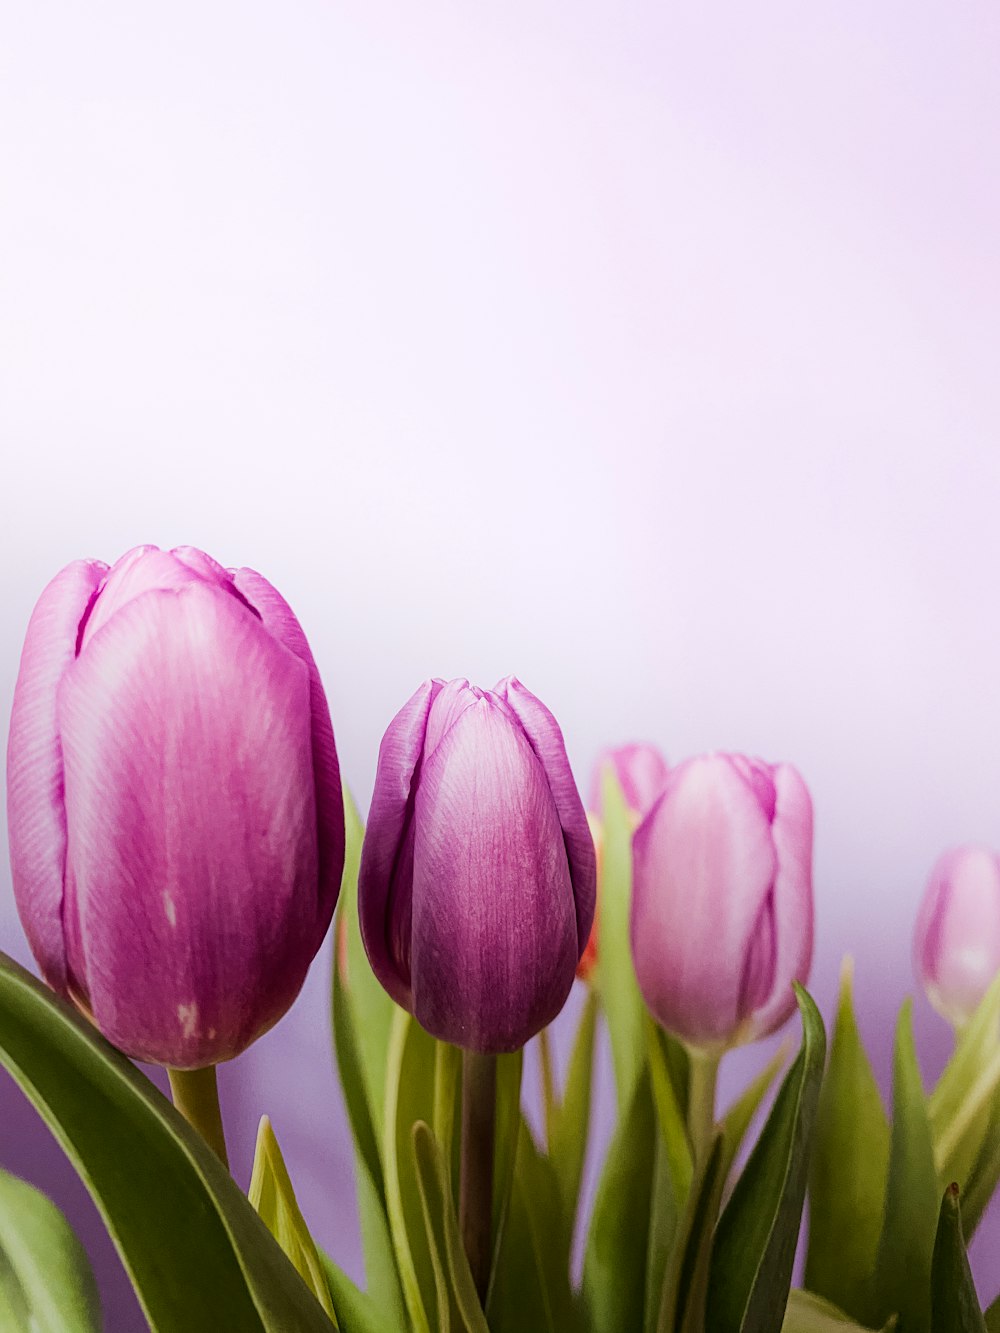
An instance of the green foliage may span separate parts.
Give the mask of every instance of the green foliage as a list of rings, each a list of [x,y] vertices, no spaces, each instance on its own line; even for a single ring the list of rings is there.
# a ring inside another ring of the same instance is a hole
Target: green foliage
[[[19,1179],[0,1170],[0,1327],[7,1333],[101,1333],[98,1293],[86,1256],[61,1212],[44,1194]]]
[[[598,1004],[596,995],[590,990],[585,1002],[570,1059],[563,1098],[553,1100],[547,1118],[548,1152],[559,1186],[565,1220],[565,1250],[568,1258],[576,1216],[589,1130],[593,1064]]]
[[[840,997],[827,1067],[820,1096],[809,1184],[809,1239],[805,1275],[806,1287],[855,1318],[864,1318],[871,1303],[870,1288],[882,1226],[889,1157],[889,1124],[854,1015],[851,966],[846,961],[842,972]]]
[[[218,1329],[238,1327],[244,1333],[323,1332],[331,1322],[215,1155],[141,1073],[80,1017],[9,958],[0,955],[0,1060],[33,1103],[79,1173],[100,1210],[135,1287],[151,1327],[164,1333],[218,1333]]]
[[[906,1001],[901,1011],[897,1027],[893,1082],[893,1118],[884,1221],[877,1254],[871,1318],[885,1321],[892,1313],[898,1315],[900,1333],[927,1333],[930,1326],[930,1284],[931,1262],[939,1209],[939,1187],[934,1162],[931,1129],[912,1037],[911,1003]]]
[[[666,1269],[657,1324],[658,1333],[704,1333],[713,1236],[724,1184],[722,1135],[716,1133],[707,1156],[699,1165],[686,1202]]]
[[[632,890],[632,845],[633,818],[613,769],[609,764],[602,778],[602,795],[604,811],[602,871],[600,894],[596,980],[609,1031],[618,1096],[619,1113],[623,1114],[629,1105],[634,1085],[645,1062],[644,1007],[635,974],[630,943],[630,910]]]
[[[710,1276],[706,1323],[707,1333],[778,1333],[788,1294],[806,1184],[809,1156],[825,1057],[825,1034],[819,1011],[804,989],[795,987],[802,1019],[802,1042],[798,1056],[785,1079],[759,1139],[723,1213],[717,1229]]]
[[[812,1292],[795,1290],[790,1292],[781,1333],[871,1333],[830,1302]],[[884,1333],[889,1333],[895,1326],[894,1319],[884,1326]]]
[[[260,1121],[248,1197],[250,1202],[334,1324],[337,1324],[330,1292],[318,1251],[299,1208],[281,1151],[269,1119],[265,1115]]]
[[[931,1333],[986,1333],[986,1325],[982,1315],[969,1266],[962,1230],[958,1186],[953,1184],[944,1192],[933,1252],[931,1284]]]

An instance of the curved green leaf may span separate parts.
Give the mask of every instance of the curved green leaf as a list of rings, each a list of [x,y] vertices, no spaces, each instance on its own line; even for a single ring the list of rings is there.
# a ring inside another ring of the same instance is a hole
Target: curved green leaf
[[[319,1256],[334,1304],[342,1333],[393,1333],[406,1328],[405,1320],[389,1318],[370,1295],[359,1290],[323,1250],[318,1250]]]
[[[846,1314],[830,1302],[808,1291],[792,1290],[790,1294],[781,1333],[875,1333],[855,1322]],[[883,1333],[887,1333],[896,1326],[894,1319],[884,1327]]]
[[[456,1333],[489,1333],[464,1250],[444,1162],[437,1144],[426,1124],[418,1121],[413,1130],[414,1158],[429,1245],[436,1271],[440,1275],[439,1310],[447,1303],[449,1314],[447,1326]],[[445,1300],[441,1298],[440,1286],[444,1286]]]
[[[932,1306],[931,1313],[931,1333],[986,1333],[986,1327],[980,1307],[968,1261],[962,1229],[958,1186],[952,1183],[943,1196],[933,1254],[931,1285]]]
[[[242,1333],[287,1333],[288,1329],[329,1333],[330,1321],[215,1155],[143,1075],[71,1009],[8,957],[0,955],[0,1060],[34,1104],[79,1173],[101,1211],[152,1328],[167,1333],[218,1333],[218,1329],[238,1327]]]
[[[911,1001],[907,1000],[901,1010],[897,1027],[893,1081],[893,1121],[884,1219],[876,1262],[871,1319],[884,1320],[896,1313],[903,1333],[926,1333],[929,1327],[931,1263],[939,1210],[939,1191],[926,1103],[913,1041]]]
[[[783,1042],[771,1059],[727,1110],[721,1121],[722,1141],[722,1169],[723,1181],[727,1178],[752,1122],[774,1081],[787,1062],[791,1043]]]
[[[283,1157],[269,1118],[265,1115],[260,1120],[248,1196],[250,1202],[334,1324],[337,1324],[329,1289],[317,1249],[299,1208]]]
[[[1000,979],[999,975],[991,985],[969,1022],[958,1037],[954,1052],[928,1100],[928,1110],[939,1180],[943,1183],[956,1181],[964,1193],[981,1154],[1000,1087]]]
[[[795,988],[802,1019],[802,1043],[798,1055],[782,1085],[768,1119],[718,1224],[712,1261],[706,1321],[707,1333],[779,1333],[789,1290],[808,1171],[808,1161],[825,1056],[825,1035],[821,1016],[810,996],[800,987]]]
[[[0,1327],[12,1333],[91,1333],[100,1333],[99,1301],[96,1285],[83,1249],[60,1210],[41,1192],[19,1179],[0,1170]]]
[[[713,1236],[724,1184],[722,1135],[716,1132],[707,1157],[699,1166],[690,1191],[667,1268],[663,1286],[657,1326],[659,1333],[700,1333],[705,1328],[705,1312]]]
[[[551,1114],[548,1148],[550,1157],[557,1176],[570,1228],[566,1243],[571,1244],[573,1223],[576,1217],[580,1186],[589,1133],[592,1075],[598,1002],[594,991],[589,991],[585,1001],[571,1055],[563,1097]]]
[[[809,1183],[809,1230],[805,1285],[854,1318],[865,1318],[870,1302],[869,1290],[881,1234],[889,1157],[889,1125],[873,1073],[856,1024],[852,995],[853,970],[849,959],[842,967],[840,998],[827,1069],[821,1089]]]

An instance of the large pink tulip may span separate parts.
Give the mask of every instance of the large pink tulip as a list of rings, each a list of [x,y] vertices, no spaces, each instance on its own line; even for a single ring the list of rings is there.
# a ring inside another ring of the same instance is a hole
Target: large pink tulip
[[[16,685],[8,753],[8,807],[14,889],[28,939],[47,982],[84,1008],[110,1040],[134,1057],[178,1068],[195,1068],[235,1056],[281,1017],[294,999],[331,920],[343,871],[344,831],[340,776],[327,704],[306,639],[287,603],[253,570],[227,571],[199,550],[144,547],[129,552],[110,569],[95,560],[71,563],[45,588],[30,621]]]
[[[917,973],[933,1006],[956,1027],[965,1023],[972,1015],[1000,969],[1000,857],[986,847],[966,846],[947,851],[934,866],[924,895],[915,930],[914,959]]]
[[[811,962],[813,940],[812,857],[812,805],[802,778],[790,764],[771,765],[736,755],[715,754],[688,760],[671,771],[664,790],[635,833],[633,844],[634,879],[630,935],[637,977],[646,1002],[659,1023],[694,1046],[717,1050],[765,1035],[780,1026],[796,1008],[792,981],[805,982]]]
[[[387,991],[437,1037],[468,1049],[493,1053],[517,1049],[555,1017],[567,997],[590,930],[595,894],[595,850],[558,725],[545,705],[511,677],[487,692],[463,680],[426,682],[393,720],[382,742],[359,879],[361,932],[373,969]]]

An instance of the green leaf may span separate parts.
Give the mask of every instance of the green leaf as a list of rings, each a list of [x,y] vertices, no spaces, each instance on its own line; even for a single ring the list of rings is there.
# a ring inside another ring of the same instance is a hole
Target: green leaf
[[[901,1010],[897,1028],[893,1082],[893,1119],[884,1220],[876,1260],[872,1318],[884,1320],[897,1313],[902,1333],[927,1333],[929,1323],[931,1263],[939,1209],[939,1191],[926,1104],[912,1037],[912,1003],[907,999]]]
[[[686,1122],[685,1107],[679,1099],[675,1080],[672,1076],[665,1036],[649,1016],[645,1022],[651,1083],[665,1158],[674,1201],[677,1208],[682,1208],[690,1190],[694,1171],[691,1147]]]
[[[964,1191],[974,1171],[987,1135],[1000,1084],[1000,978],[999,974],[957,1040],[955,1050],[927,1103],[939,1180],[946,1183],[956,1181]]]
[[[644,1008],[634,971],[630,941],[630,911],[632,887],[632,851],[633,817],[612,767],[607,765],[602,780],[602,795],[604,810],[602,870],[599,892],[600,911],[597,966],[595,980],[606,1017],[611,1044],[620,1115],[629,1106],[633,1088],[645,1063]]]
[[[853,971],[850,960],[845,960],[841,976],[841,992],[828,1063],[820,1096],[809,1184],[809,1233],[805,1277],[806,1286],[855,1318],[865,1318],[870,1305],[870,1285],[881,1234],[889,1158],[889,1127],[882,1101],[855,1019],[852,992]]]
[[[723,1181],[727,1178],[752,1122],[774,1081],[786,1064],[791,1047],[789,1042],[783,1042],[773,1057],[729,1108],[721,1121],[722,1143],[722,1169]]]
[[[985,1314],[985,1324],[987,1333],[1000,1333],[1000,1296],[990,1305]]]
[[[846,1314],[831,1303],[811,1292],[795,1290],[790,1292],[781,1333],[874,1333],[854,1321]],[[894,1318],[885,1328],[885,1333],[896,1325]]]
[[[1000,1096],[994,1096],[990,1111],[985,1137],[962,1199],[963,1227],[967,1238],[971,1238],[995,1192],[1000,1178]]]
[[[265,1114],[260,1121],[248,1196],[250,1202],[334,1324],[337,1323],[328,1285],[316,1247],[298,1205],[287,1169],[269,1118]]]
[[[571,1333],[578,1325],[562,1246],[551,1243],[563,1234],[566,1226],[558,1181],[551,1161],[539,1152],[529,1129],[522,1119],[516,1141],[516,1159],[508,1215],[503,1230],[496,1269],[487,1300],[487,1322],[492,1333]]]
[[[12,1333],[91,1333],[100,1333],[101,1322],[97,1289],[85,1253],[59,1209],[43,1193],[6,1172],[0,1173],[0,1327]]]
[[[427,1126],[419,1121],[413,1131],[414,1160],[430,1251],[438,1285],[438,1309],[448,1311],[447,1321],[440,1319],[441,1328],[461,1333],[489,1333],[464,1250],[450,1189],[449,1179],[440,1150]]]
[[[589,1133],[592,1075],[596,1028],[597,999],[593,991],[588,991],[571,1055],[564,1094],[550,1118],[548,1150],[558,1181],[569,1229],[566,1241],[568,1249],[571,1245]]]
[[[789,1290],[808,1171],[808,1162],[825,1055],[825,1034],[820,1014],[810,996],[800,987],[795,987],[802,1018],[802,1041],[799,1054],[783,1082],[768,1119],[718,1224],[712,1261],[706,1323],[707,1333],[778,1333]]]
[[[591,1333],[616,1333],[643,1328],[648,1232],[652,1198],[653,1173],[650,1168],[659,1131],[648,1070],[643,1070],[634,1086],[627,1111],[620,1120],[608,1152],[597,1193],[584,1260],[583,1289],[591,1320]]]
[[[398,1322],[388,1319],[371,1295],[361,1291],[354,1284],[333,1262],[324,1251],[318,1250],[319,1256],[334,1304],[342,1333],[388,1333],[405,1328],[405,1317]]]
[[[412,1129],[417,1122],[433,1119],[435,1052],[435,1041],[404,1010],[397,1011],[391,1033],[386,1088],[384,1156],[387,1210],[406,1309],[415,1333],[427,1333],[438,1328],[436,1287],[433,1261],[428,1245],[412,1149]]]
[[[661,1131],[655,1137],[653,1164],[653,1175],[647,1247],[644,1306],[644,1333],[656,1333],[667,1266],[680,1221],[680,1207],[671,1177],[666,1145]]]
[[[141,1073],[70,1008],[10,959],[0,955],[0,1060],[33,1103],[83,1179],[104,1218],[153,1330],[216,1333],[222,1328],[239,1328],[244,1333],[330,1330],[330,1321],[215,1155]]]
[[[705,1326],[705,1316],[713,1237],[724,1183],[722,1135],[716,1132],[708,1155],[695,1175],[667,1268],[661,1296],[657,1326],[659,1333],[701,1333]]]
[[[932,1333],[986,1333],[986,1327],[980,1307],[968,1261],[962,1230],[958,1186],[952,1183],[945,1192],[942,1201],[932,1260],[931,1295],[932,1299],[931,1326]]]
[[[496,1279],[500,1253],[508,1217],[515,1174],[519,1139],[523,1123],[520,1101],[523,1062],[523,1050],[497,1056],[495,1145],[494,1152],[493,1200],[493,1254],[491,1262],[490,1289]]]

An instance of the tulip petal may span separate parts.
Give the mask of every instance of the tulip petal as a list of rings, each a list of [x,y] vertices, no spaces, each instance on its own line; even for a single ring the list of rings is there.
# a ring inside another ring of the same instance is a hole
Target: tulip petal
[[[177,588],[202,579],[202,572],[167,552],[148,545],[134,548],[121,557],[108,571],[102,591],[86,623],[80,645],[82,651],[111,618],[134,598],[149,590]]]
[[[622,789],[627,806],[641,818],[663,791],[669,771],[666,761],[658,748],[648,744],[635,743],[605,750],[599,755],[593,770],[590,797],[588,808],[595,813],[603,813],[603,780],[607,765],[611,766]]]
[[[545,770],[527,738],[490,696],[484,696],[453,725],[422,770],[415,801],[411,963],[416,1018],[435,1036],[467,1048],[494,1053],[516,1049],[555,1017],[568,996],[579,956],[574,893],[566,859],[559,816]]]
[[[512,675],[499,683],[493,692],[506,702],[520,722],[546,775],[564,837],[575,901],[578,961],[587,946],[593,921],[596,896],[596,861],[593,841],[583,804],[569,762],[562,733],[558,723],[548,708]]]
[[[422,757],[431,706],[445,684],[439,680],[426,680],[391,721],[381,743],[373,794],[361,858],[358,893],[360,926],[366,951],[376,977],[396,1002],[412,1011],[412,999],[408,966],[400,967],[399,941],[407,932],[395,919],[408,916],[410,884],[397,882],[407,877],[398,875],[398,863],[412,820],[414,783]],[[395,895],[403,894],[405,902]]]
[[[806,983],[811,968],[813,940],[812,846],[813,842],[813,814],[811,798],[803,779],[791,764],[779,764],[771,769],[775,794],[772,834],[777,865],[773,891],[774,963],[770,995],[753,1016],[750,1035],[761,1038],[780,1027],[795,1012],[796,1002],[792,982]]]
[[[773,886],[776,869],[770,826],[750,785],[724,755],[712,755],[686,761],[672,771],[665,790],[636,831],[633,842],[633,889],[631,939],[637,977],[648,1006],[664,1027],[693,1042],[728,1041],[744,1019],[740,1009],[745,963],[762,908]]]
[[[66,845],[66,826],[63,799],[63,764],[57,724],[57,689],[60,678],[74,661],[82,622],[108,568],[102,562],[81,560],[68,565],[49,583],[39,599],[28,626],[13,703],[8,746],[8,817],[13,885],[18,909],[34,954],[48,984],[65,994],[67,980],[62,918]]]
[[[64,909],[69,966],[100,1029],[130,1055],[177,1067],[194,1067],[234,1056],[282,1015],[298,992],[315,948],[315,918],[300,905],[313,903],[317,870],[309,673],[301,659],[277,641],[237,599],[200,581],[172,590],[153,590],[132,599],[109,620],[61,680],[57,709],[64,756],[69,868]]]
[[[268,581],[253,570],[244,568],[233,572],[233,585],[261,618],[265,628],[282,644],[304,662],[309,671],[313,764],[316,797],[319,867],[319,911],[317,920],[318,946],[327,931],[339,895],[345,856],[345,830],[343,797],[338,759],[328,703],[316,664],[301,625],[286,601]]]

